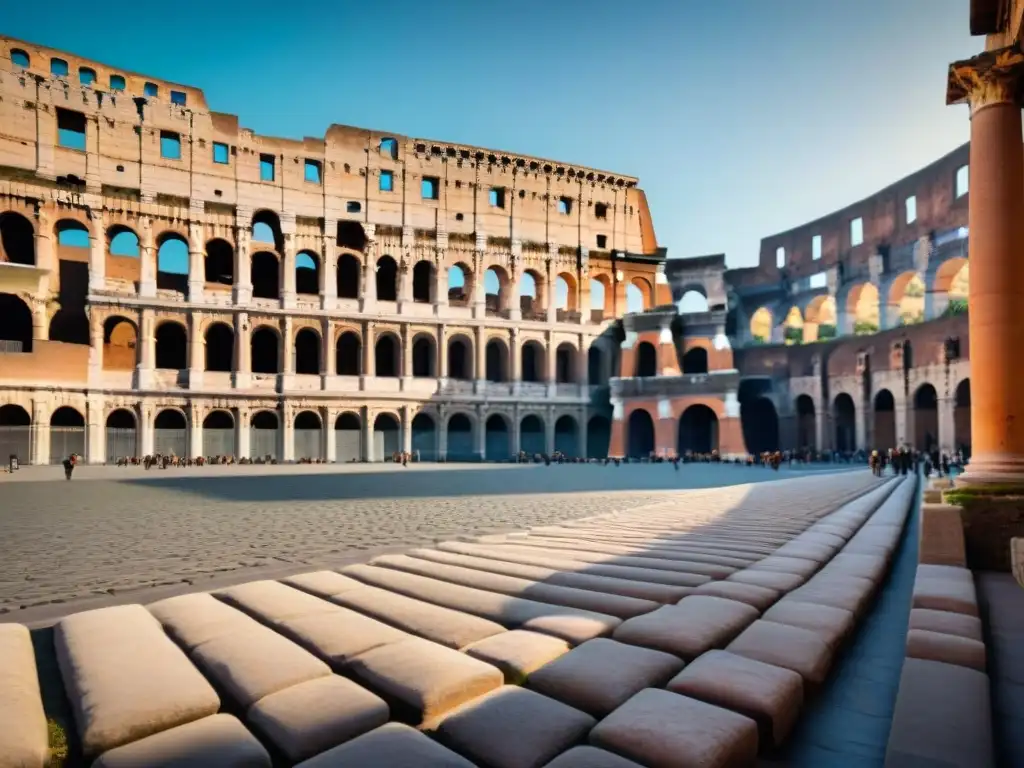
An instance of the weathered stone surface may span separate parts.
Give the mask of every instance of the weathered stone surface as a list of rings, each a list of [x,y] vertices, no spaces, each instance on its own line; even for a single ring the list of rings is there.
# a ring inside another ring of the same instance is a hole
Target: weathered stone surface
[[[291,761],[299,761],[313,756],[385,724],[389,716],[389,708],[383,700],[351,681],[334,674],[296,685],[265,697],[252,706],[247,713],[247,720],[251,726],[264,736]]]
[[[168,638],[155,618],[140,605],[127,605],[79,613],[61,620],[56,626],[54,635],[56,652],[66,692],[72,707],[84,755],[94,756],[119,746],[216,713],[221,705],[217,694],[180,649]]]
[[[251,624],[250,618],[207,593],[183,595],[166,599],[149,605],[147,609],[162,625],[165,631],[187,650],[191,650],[212,639],[248,628]]]
[[[556,756],[582,741],[596,722],[591,716],[532,691],[514,686],[505,686],[484,696],[467,703],[443,719],[437,727],[437,735],[442,742],[474,761],[493,768],[524,768],[528,766],[542,766]]]
[[[823,574],[830,574],[839,573],[868,579],[878,585],[883,580],[886,574],[888,563],[887,558],[879,555],[853,554],[840,552],[828,563],[822,571]]]
[[[711,649],[723,647],[759,616],[759,612],[747,604],[717,597],[693,595],[686,598],[675,606],[665,606],[649,614],[631,619],[621,625],[613,634],[614,640],[672,653],[684,659],[692,659]]]
[[[928,579],[951,580],[960,583],[974,585],[974,580],[972,572],[968,569],[963,567],[941,564],[932,564],[922,563],[917,566],[916,576],[919,578]]]
[[[216,714],[148,737],[108,751],[93,764],[93,768],[193,768],[200,766],[223,768],[271,768],[271,758],[257,739],[235,718],[226,714]]]
[[[720,597],[748,604],[759,611],[763,611],[773,604],[780,596],[780,592],[775,589],[732,581],[714,581],[697,588],[693,591],[693,595],[704,595]]]
[[[838,573],[834,574],[827,574],[823,572],[789,594],[786,599],[795,600],[845,609],[859,615],[865,610],[876,588],[876,584],[868,579]]]
[[[913,589],[912,607],[955,612],[977,617],[979,613],[975,589],[973,581],[969,583],[955,578],[931,577],[917,576]]]
[[[753,765],[758,749],[758,729],[754,721],[737,713],[668,691],[648,689],[637,694],[597,725],[590,733],[590,742],[646,765],[661,768],[728,768]]]
[[[569,644],[564,640],[551,636],[524,630],[513,630],[472,643],[461,650],[468,655],[501,669],[507,683],[517,685],[523,683],[528,675],[569,651]]]
[[[604,750],[588,745],[571,748],[543,768],[644,768],[637,763]]]
[[[803,701],[803,680],[797,672],[725,651],[710,651],[690,664],[670,681],[667,686],[670,691],[735,711],[753,719],[758,723],[763,743],[782,744],[796,723]]]
[[[802,602],[787,598],[778,602],[763,615],[763,620],[810,630],[816,633],[834,651],[855,629],[855,615],[850,611],[835,607]]]
[[[338,606],[336,612],[306,616],[282,622],[277,628],[280,632],[327,663],[336,671],[343,670],[352,658],[371,649],[408,638],[410,634],[349,609]]]
[[[787,573],[781,571],[759,570],[748,568],[731,575],[724,581],[743,583],[775,590],[780,593],[787,593],[805,583],[806,578],[797,574]]]
[[[244,612],[270,622],[276,622],[309,615],[329,613],[332,609],[331,603],[298,589],[279,582],[265,580],[246,583],[217,591],[214,596]]]
[[[472,763],[409,726],[396,723],[390,723],[383,726],[299,764],[294,768],[476,768]]]
[[[661,686],[683,667],[683,662],[671,654],[625,644],[605,638],[598,638],[587,642],[531,674],[528,679],[528,685],[531,689],[597,717],[603,717],[644,688]]]
[[[291,576],[280,580],[286,584],[322,598],[328,598],[345,592],[364,587],[362,583],[334,571],[324,570]]]
[[[939,564],[961,567],[966,567],[966,547],[961,507],[943,504],[940,493],[936,491],[939,499],[925,499],[926,503],[922,504],[920,512],[919,551],[919,562],[925,564]]]
[[[37,674],[37,669],[31,637],[27,628],[19,624],[0,624],[0,768],[42,768],[49,758],[47,726]]]
[[[749,567],[746,571],[772,571],[797,575],[806,579],[811,577],[823,564],[819,561],[776,555],[770,555]]]
[[[727,647],[728,652],[788,669],[800,674],[806,682],[812,685],[820,685],[824,681],[832,661],[833,651],[818,634],[811,630],[762,620],[753,623]]]
[[[378,647],[352,659],[348,668],[348,674],[383,697],[396,708],[398,716],[419,722],[429,721],[447,712],[470,699],[488,692],[503,684],[503,675],[497,668],[448,648],[417,638],[409,638],[402,641]]]
[[[983,633],[981,620],[976,617],[960,613],[927,609],[915,608],[910,611],[909,629],[919,629],[967,638],[981,642],[983,641]]]
[[[930,660],[974,668],[982,672],[986,672],[986,647],[982,641],[923,629],[910,629],[907,634],[906,651],[907,657]]]

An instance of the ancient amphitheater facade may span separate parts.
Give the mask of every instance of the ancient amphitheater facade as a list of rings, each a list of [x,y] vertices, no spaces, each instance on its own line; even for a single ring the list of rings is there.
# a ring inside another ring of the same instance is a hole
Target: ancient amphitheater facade
[[[40,464],[76,451],[92,463],[157,452],[189,455],[271,456],[277,459],[376,460],[404,448],[426,459],[501,458],[522,451],[606,454],[611,420],[591,406],[594,388],[608,381],[615,356],[605,329],[625,310],[627,290],[640,292],[647,307],[668,290],[647,204],[635,178],[538,158],[336,125],[322,137],[295,141],[256,135],[232,116],[211,111],[201,90],[146,77],[6,37],[0,43],[0,453]]]

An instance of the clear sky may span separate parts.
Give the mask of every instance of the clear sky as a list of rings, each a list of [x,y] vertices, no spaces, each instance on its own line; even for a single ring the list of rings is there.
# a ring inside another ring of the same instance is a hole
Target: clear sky
[[[944,106],[947,64],[982,51],[983,40],[968,37],[968,0],[517,0],[362,1],[350,0],[212,0],[116,4],[107,9],[82,0],[50,0],[44,4],[4,2],[0,32],[203,89],[213,110],[238,114],[246,128],[284,137],[319,136],[334,122],[541,156],[638,176],[651,204],[658,240],[675,257],[725,252],[731,268],[755,264],[761,237],[799,225],[860,199],[929,163],[969,139],[967,108]]]

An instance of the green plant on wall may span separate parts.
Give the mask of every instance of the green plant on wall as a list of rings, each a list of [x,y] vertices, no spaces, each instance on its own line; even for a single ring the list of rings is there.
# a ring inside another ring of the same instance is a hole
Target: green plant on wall
[[[751,343],[757,345],[763,345],[767,343],[767,340],[762,336],[758,335],[754,335],[752,338]]]
[[[823,341],[836,338],[837,334],[837,327],[833,324],[820,324],[818,330],[818,340]]]
[[[906,312],[901,315],[900,320],[900,325],[904,326],[916,324],[923,322],[924,318],[923,311],[919,311],[915,312]]]
[[[785,329],[784,336],[785,341],[792,343],[802,343],[804,338],[803,329],[798,327],[789,326]]]
[[[873,334],[878,332],[878,325],[871,322],[858,320],[854,324],[853,329],[854,335],[866,335]]]
[[[948,317],[965,314],[968,312],[968,302],[966,298],[955,298],[950,300],[947,306],[943,312],[943,317]]]

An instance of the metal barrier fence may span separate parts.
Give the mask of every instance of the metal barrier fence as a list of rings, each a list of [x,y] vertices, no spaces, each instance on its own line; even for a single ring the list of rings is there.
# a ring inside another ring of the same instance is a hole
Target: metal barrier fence
[[[120,458],[138,457],[138,442],[136,428],[119,428],[107,427],[106,432],[106,463],[115,463]]]
[[[204,428],[202,435],[202,454],[209,457],[216,456],[234,456],[236,452],[236,434],[234,428]]]
[[[278,439],[279,429],[270,429],[250,428],[250,445],[249,458],[260,458],[270,455],[272,458],[280,460],[278,453]]]
[[[421,430],[413,429],[411,445],[413,454],[418,456],[418,461],[437,461],[437,431],[432,429],[428,430],[424,429]]]
[[[400,434],[398,430],[393,429],[391,430],[375,430],[373,443],[374,451],[374,459],[378,461],[383,461],[386,457],[389,458],[396,452],[401,450],[401,445]]]
[[[29,465],[32,460],[32,438],[30,426],[5,426],[0,428],[0,464],[7,467],[10,455],[16,455],[20,464]]]
[[[85,457],[86,451],[86,432],[84,427],[60,427],[50,426],[49,431],[50,444],[49,449],[49,463],[54,464],[59,464],[72,453]]]
[[[336,454],[336,462],[360,461],[362,455],[361,448],[361,431],[356,429],[337,429],[335,432]]]
[[[188,434],[187,429],[168,429],[154,429],[153,453],[167,456],[188,457]]]
[[[323,433],[321,429],[294,429],[294,459],[297,461],[303,459],[321,459],[325,458],[323,439]]]

